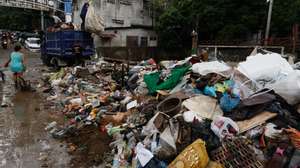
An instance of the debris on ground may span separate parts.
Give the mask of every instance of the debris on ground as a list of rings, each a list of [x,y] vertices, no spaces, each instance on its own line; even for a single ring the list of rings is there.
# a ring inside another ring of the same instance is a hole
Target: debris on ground
[[[54,73],[45,73],[44,78],[40,84],[40,90],[47,94],[50,102],[59,106],[65,119],[64,125],[51,122],[45,129],[55,138],[67,141],[69,154],[80,153],[81,157],[75,157],[71,163],[75,165],[83,161],[87,164],[83,166],[103,165],[107,167],[162,168],[168,167],[173,168],[209,168],[272,167],[275,163],[279,166],[299,167],[299,145],[300,115],[298,111],[300,87],[300,71],[293,69],[281,55],[274,53],[250,55],[246,61],[239,63],[236,67],[232,67],[223,62],[216,61],[210,62],[196,62],[189,58],[179,61],[164,61],[157,63],[152,59],[143,61],[133,66],[102,61],[96,62],[85,67],[63,68],[59,71]]]

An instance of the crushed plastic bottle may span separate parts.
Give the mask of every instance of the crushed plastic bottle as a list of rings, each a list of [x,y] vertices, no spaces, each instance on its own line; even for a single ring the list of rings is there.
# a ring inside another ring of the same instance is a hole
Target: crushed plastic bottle
[[[50,130],[57,126],[57,122],[56,121],[52,121],[54,122],[49,123],[45,128],[46,131]]]

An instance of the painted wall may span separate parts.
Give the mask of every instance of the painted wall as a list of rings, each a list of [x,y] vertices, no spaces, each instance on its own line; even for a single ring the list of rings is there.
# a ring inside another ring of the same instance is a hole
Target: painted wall
[[[93,3],[93,4],[96,9],[97,15],[101,16],[104,19],[106,27],[129,27],[133,25],[137,25],[150,26],[152,25],[152,21],[151,14],[149,10],[144,10],[143,7],[143,0],[95,0],[91,2]],[[81,9],[83,5],[86,1],[84,0],[77,0],[74,5],[74,23],[76,24],[80,24],[81,20],[79,16],[80,14]],[[114,2],[116,3],[111,3]]]
[[[106,29],[105,33],[115,34],[115,37],[111,39],[102,39],[96,35],[94,38],[96,47],[125,47],[127,46],[126,42],[127,36],[138,36],[139,42],[140,46],[141,37],[147,37],[148,41],[148,46],[151,47],[157,46],[157,37],[156,33],[152,30],[140,28],[133,28],[133,26],[148,26],[148,27],[152,26],[152,22],[151,14],[149,10],[145,10],[143,5],[143,0],[93,0],[92,2],[95,8],[97,15],[103,17],[105,24]],[[77,25],[81,24],[80,12],[82,7],[86,0],[78,0],[74,2],[73,17],[73,22]]]

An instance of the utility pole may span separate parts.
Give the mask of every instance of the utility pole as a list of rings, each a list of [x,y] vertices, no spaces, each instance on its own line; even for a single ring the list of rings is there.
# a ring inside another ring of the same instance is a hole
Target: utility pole
[[[269,37],[270,28],[272,13],[273,4],[273,0],[267,0],[268,3],[269,1],[269,7],[268,14],[267,23],[266,30],[265,34],[264,45],[268,45]]]
[[[194,55],[197,55],[197,48],[198,38],[198,34],[194,29],[191,34],[192,38],[192,53],[190,54]]]

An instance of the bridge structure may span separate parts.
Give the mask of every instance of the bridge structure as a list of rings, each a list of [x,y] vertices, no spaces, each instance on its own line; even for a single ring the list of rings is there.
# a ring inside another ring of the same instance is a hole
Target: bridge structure
[[[63,2],[64,1],[56,0],[0,0],[0,6],[11,7],[21,8],[28,9],[44,11],[54,10],[56,11],[65,12],[59,8]]]
[[[56,11],[61,12],[65,14],[65,18],[66,22],[71,22],[72,20],[72,0],[0,0],[0,6],[6,7],[21,8],[26,9],[37,10],[41,11],[41,29],[44,30],[44,12],[51,11]],[[64,6],[63,7],[63,8],[60,7]]]

